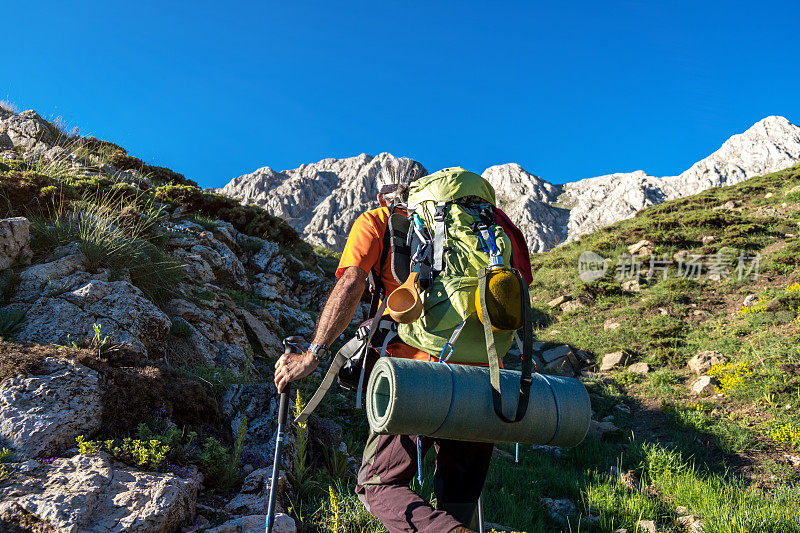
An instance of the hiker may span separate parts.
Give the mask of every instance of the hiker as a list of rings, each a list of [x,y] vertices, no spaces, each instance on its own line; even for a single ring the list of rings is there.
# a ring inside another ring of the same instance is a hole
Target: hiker
[[[356,493],[369,512],[381,520],[390,532],[452,532],[471,531],[477,527],[477,505],[488,470],[494,444],[428,438],[409,435],[379,435],[370,433],[365,448],[356,488]],[[379,208],[363,212],[353,224],[336,272],[337,281],[321,313],[312,343],[305,353],[283,355],[276,364],[275,383],[280,391],[289,383],[312,373],[320,360],[326,360],[330,346],[351,322],[367,283],[368,274],[376,285],[382,285],[383,293],[388,297],[400,284],[393,273],[387,254],[385,233],[390,216],[394,213],[405,215],[404,205],[410,189],[399,174],[389,178],[378,194]],[[438,505],[436,509],[410,489],[409,483],[417,471],[422,458],[432,445],[437,453],[433,484]],[[497,223],[508,233],[512,246],[512,262],[529,284],[531,280],[528,250],[521,233],[501,211],[496,209]],[[388,356],[437,361],[436,356],[399,341],[390,329],[371,339],[370,346],[383,348]],[[379,323],[391,322],[385,312]],[[411,171],[411,182],[421,177]],[[362,325],[362,332],[370,329],[371,323]]]

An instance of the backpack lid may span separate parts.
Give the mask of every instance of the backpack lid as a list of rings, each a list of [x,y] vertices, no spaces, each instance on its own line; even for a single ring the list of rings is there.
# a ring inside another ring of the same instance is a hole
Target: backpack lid
[[[459,167],[452,167],[443,169],[415,181],[411,183],[408,205],[411,209],[426,201],[441,202],[450,202],[466,196],[477,196],[495,205],[495,191],[491,184],[479,175]]]

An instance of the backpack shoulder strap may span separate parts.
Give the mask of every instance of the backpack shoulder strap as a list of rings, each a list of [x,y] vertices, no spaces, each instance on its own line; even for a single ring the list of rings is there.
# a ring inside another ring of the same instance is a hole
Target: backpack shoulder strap
[[[390,214],[382,233],[382,244],[380,257],[378,262],[371,269],[368,276],[368,281],[369,289],[372,295],[368,316],[373,317],[376,315],[381,297],[385,292],[385,288],[381,279],[381,270],[385,264],[391,250],[391,238],[389,229],[391,218],[394,212],[394,207],[389,207]]]

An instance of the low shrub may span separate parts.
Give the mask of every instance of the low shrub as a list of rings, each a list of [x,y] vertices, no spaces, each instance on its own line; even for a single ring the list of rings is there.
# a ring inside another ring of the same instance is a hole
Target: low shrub
[[[166,185],[156,188],[156,196],[159,200],[176,205],[184,205],[187,214],[199,214],[220,219],[230,223],[239,231],[247,235],[253,236],[276,242],[282,246],[291,247],[294,253],[299,254],[303,260],[313,260],[314,256],[311,246],[300,238],[299,234],[282,219],[271,215],[261,208],[253,205],[242,206],[236,200],[220,194],[206,192],[196,187],[185,185]]]
[[[175,317],[171,319],[171,324],[169,334],[181,338],[186,338],[190,336],[191,332],[191,328],[188,322],[183,319],[179,317]]]
[[[102,163],[110,164],[120,170],[136,170],[158,185],[169,184],[176,184],[187,185],[197,187],[196,182],[188,179],[182,175],[164,167],[148,165],[138,158],[128,155],[125,149],[113,143],[88,137],[80,139],[74,152],[87,163],[91,164],[90,156],[94,156]]]
[[[744,384],[752,374],[752,370],[748,361],[743,361],[736,363],[731,362],[725,363],[719,363],[710,368],[707,373],[718,380],[719,384],[717,387],[717,391],[724,394]]]
[[[0,309],[0,338],[4,340],[13,340],[15,336],[20,330],[25,316],[25,312],[21,310]]]
[[[78,241],[90,269],[104,267],[119,270],[126,269],[130,274],[132,283],[141,289],[148,298],[158,302],[168,298],[184,275],[183,267],[164,252],[159,245],[161,238],[157,231],[157,226],[162,217],[161,210],[146,202],[138,203],[111,193],[92,196],[68,206],[60,205],[55,207],[49,217],[33,217],[31,228],[35,249],[40,256],[49,255],[56,246]]]
[[[86,440],[84,436],[77,436],[76,441],[80,455],[93,455],[102,450],[123,462],[154,470],[160,470],[167,459],[170,447],[157,439],[148,440],[134,439],[129,437],[119,440],[111,439],[103,441]]]
[[[770,434],[773,440],[780,443],[788,444],[797,449],[800,449],[800,428],[797,427],[790,423],[779,425],[772,429]]]
[[[232,451],[225,447],[216,439],[212,437],[206,439],[198,458],[205,474],[205,478],[210,486],[226,491],[233,487],[241,481],[243,474],[239,464],[241,459],[242,447],[247,431],[247,417],[242,417],[235,442]]]

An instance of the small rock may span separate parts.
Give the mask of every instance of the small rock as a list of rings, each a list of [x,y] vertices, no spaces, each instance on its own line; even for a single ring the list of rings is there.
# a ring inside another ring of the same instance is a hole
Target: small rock
[[[562,376],[567,377],[572,377],[576,376],[580,368],[580,364],[572,353],[570,352],[568,356],[557,360],[547,364],[542,367],[541,372],[547,374]]]
[[[682,506],[678,506],[677,508],[676,506],[676,514],[678,514],[680,516],[684,516],[688,514],[688,510],[686,507]]]
[[[690,389],[693,394],[700,396],[713,394],[716,389],[716,380],[710,376],[700,376],[690,385]]]
[[[745,307],[751,307],[757,303],[758,303],[759,299],[759,297],[753,294],[749,294],[744,300],[742,305]]]
[[[716,236],[706,235],[702,236],[701,240],[703,245],[708,245],[716,241]]]
[[[615,330],[622,326],[619,322],[614,321],[614,319],[608,319],[604,322],[603,326],[604,330]]]
[[[696,518],[692,515],[690,515],[686,514],[688,515],[683,515],[679,517],[676,521],[678,524],[685,528],[687,528],[693,524],[696,520]]]
[[[765,199],[771,198],[773,195],[773,193],[771,192],[767,193],[764,196]]]
[[[542,352],[541,357],[544,365],[541,371],[544,373],[569,377],[576,375],[580,368],[580,362],[569,345],[560,345]]]
[[[618,366],[626,363],[629,357],[628,353],[624,351],[618,351],[603,355],[600,371],[603,372],[610,370]]]
[[[267,271],[273,258],[279,253],[279,246],[277,243],[265,240],[261,248],[253,257],[250,262],[255,268],[261,271]]]
[[[262,533],[265,529],[265,525],[266,515],[250,515],[233,519],[226,522],[217,527],[205,530],[206,533]],[[282,513],[276,513],[272,531],[275,533],[296,533],[297,529],[294,520],[289,516]]]
[[[625,404],[620,404],[614,405],[614,409],[626,414],[630,414],[632,412],[631,411],[630,407]]]
[[[548,498],[543,498],[539,501],[546,509],[553,519],[564,522],[568,516],[576,513],[577,511],[576,506],[569,499],[558,499],[556,500]]]
[[[622,291],[633,292],[638,292],[642,289],[640,283],[637,278],[624,281],[621,285]]]
[[[691,524],[689,528],[689,532],[692,533],[702,533],[704,530],[704,524],[701,520],[697,520]]]
[[[568,295],[561,295],[548,302],[548,306],[551,308],[554,308],[559,306],[566,302],[571,301],[572,297]]]
[[[703,351],[698,353],[690,359],[687,365],[689,369],[699,375],[703,374],[716,364],[723,363],[727,360],[720,352],[708,350],[710,351]]]
[[[225,507],[225,511],[233,514],[244,515],[252,515],[267,512],[267,507],[271,481],[271,468],[263,468],[251,472],[244,480],[240,493],[235,496]],[[278,495],[285,494],[289,485],[284,473],[280,471],[278,481]],[[284,511],[280,501],[276,501],[276,505],[278,512]]]
[[[627,529],[625,528],[614,529],[613,533],[629,533]]]
[[[631,255],[635,254],[644,255],[650,255],[650,248],[652,248],[653,244],[652,242],[646,239],[644,239],[628,247],[628,250]]]
[[[620,483],[628,489],[628,490],[635,491],[639,490],[639,476],[635,470],[629,470],[625,472],[620,474],[619,479]]]
[[[585,307],[585,304],[580,300],[572,300],[563,303],[559,306],[563,313],[568,313],[574,311],[581,308]]]
[[[796,467],[800,466],[800,457],[798,456],[788,454],[784,454],[784,456],[792,465]]]
[[[656,526],[654,521],[650,520],[641,520],[637,522],[637,530],[643,531],[647,533],[658,533]]]
[[[537,452],[546,454],[558,459],[562,457],[564,449],[556,446],[540,445],[531,445],[531,450]],[[513,455],[511,458],[513,459]]]
[[[601,440],[606,440],[621,437],[623,432],[611,421],[605,421],[599,422],[594,419],[590,420],[589,433]]]
[[[691,252],[688,250],[683,249],[678,251],[673,254],[673,259],[676,261],[685,261],[689,256]]]
[[[650,369],[648,363],[644,362],[638,362],[628,366],[627,369],[629,371],[640,375],[644,375],[648,373]]]
[[[570,346],[566,345],[561,345],[549,349],[542,352],[541,357],[545,363],[549,363],[561,358],[566,357],[571,351]]]

